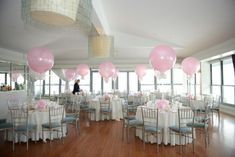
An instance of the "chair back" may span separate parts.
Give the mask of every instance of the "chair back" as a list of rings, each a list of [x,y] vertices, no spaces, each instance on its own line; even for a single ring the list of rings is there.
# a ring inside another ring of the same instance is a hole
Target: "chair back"
[[[137,95],[133,97],[133,105],[139,106],[143,104],[143,97],[141,96],[137,96]]]
[[[194,113],[191,108],[187,107],[188,108],[179,108],[178,111],[178,124],[179,128],[182,128],[187,126],[187,124],[193,121]]]
[[[142,117],[142,118],[144,126],[148,125],[152,126],[156,126],[157,129],[158,127],[158,109],[151,108],[143,106],[141,107]],[[154,121],[154,125],[153,123]]]
[[[110,97],[105,97],[107,98],[102,97],[100,99],[99,97],[100,107],[101,112],[103,109],[110,111],[111,109]]]
[[[181,102],[183,106],[190,106],[190,98],[187,96],[181,96],[180,98],[180,102]]]
[[[29,113],[28,115],[29,112],[28,108],[19,107],[18,105],[18,107],[14,106],[9,106],[8,108],[10,112],[11,116],[11,120],[13,125],[13,129],[17,127],[24,127],[28,128],[28,117]]]
[[[221,96],[216,96],[214,99],[212,106],[212,109],[219,109],[220,108],[221,100]]]
[[[64,116],[64,106],[61,106],[57,107],[50,107],[49,110],[49,124],[51,127],[53,123],[61,123],[62,120]]]
[[[214,98],[213,96],[209,95],[204,95],[204,100],[205,104],[208,104],[206,105],[212,107],[213,106]]]

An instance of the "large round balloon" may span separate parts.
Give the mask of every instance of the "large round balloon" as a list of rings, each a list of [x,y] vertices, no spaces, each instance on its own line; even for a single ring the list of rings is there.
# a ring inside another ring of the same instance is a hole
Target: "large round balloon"
[[[185,58],[182,62],[181,67],[182,65],[182,70],[189,76],[193,76],[193,74],[195,74],[199,69],[200,63],[196,58],[192,57],[189,57]]]
[[[176,61],[176,54],[174,50],[170,47],[165,45],[159,45],[152,50],[149,58],[150,62],[154,69],[155,70],[159,71],[159,72],[163,73],[172,68],[174,65]]]
[[[68,81],[69,81],[73,80],[76,75],[76,70],[74,69],[64,69],[63,71],[64,75],[67,80]]]
[[[41,73],[43,73],[49,70],[53,67],[54,63],[54,57],[52,53],[46,48],[32,48],[27,54],[27,61],[29,68],[36,72]]]
[[[89,69],[88,65],[84,64],[80,64],[76,67],[78,68],[76,69],[78,74],[82,77],[83,80],[85,76],[89,73]]]
[[[102,62],[99,66],[99,72],[102,77],[104,77],[105,81],[106,81],[106,83],[109,78],[110,77],[115,73],[115,67],[112,62],[108,61],[104,61],[106,62]]]
[[[135,68],[135,71],[140,80],[144,77],[143,76],[147,75],[146,74],[146,65],[142,64],[137,64]]]

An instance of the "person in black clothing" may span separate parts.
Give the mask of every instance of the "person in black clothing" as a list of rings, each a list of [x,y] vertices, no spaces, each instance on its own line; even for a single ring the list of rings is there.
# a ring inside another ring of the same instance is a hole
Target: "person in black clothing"
[[[77,79],[74,85],[73,92],[72,93],[74,94],[81,91],[80,88],[79,84],[80,82],[79,78],[78,81]]]

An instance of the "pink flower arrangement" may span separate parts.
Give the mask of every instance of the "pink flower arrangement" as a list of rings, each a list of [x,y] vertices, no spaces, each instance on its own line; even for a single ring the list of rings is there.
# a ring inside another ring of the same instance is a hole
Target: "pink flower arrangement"
[[[190,100],[194,100],[194,96],[191,94],[187,94],[187,96]]]
[[[104,101],[108,101],[109,100],[109,96],[108,95],[104,95]]]
[[[161,110],[163,110],[169,105],[169,101],[165,99],[160,99],[162,100],[158,100],[156,104],[157,108]]]
[[[41,110],[44,109],[45,109],[46,105],[46,104],[45,100],[41,99],[37,101],[37,108]]]

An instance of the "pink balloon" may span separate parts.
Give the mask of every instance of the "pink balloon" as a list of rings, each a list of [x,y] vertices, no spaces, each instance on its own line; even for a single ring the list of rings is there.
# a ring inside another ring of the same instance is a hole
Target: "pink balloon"
[[[163,73],[172,68],[174,65],[176,61],[176,54],[174,50],[170,47],[165,45],[160,45],[156,47],[152,50],[152,51],[149,58],[150,62],[154,69],[154,70],[161,71],[159,72]]]
[[[12,71],[12,80],[13,82],[17,82],[18,77],[21,75],[19,71],[15,70],[16,71]]]
[[[83,80],[85,75],[86,76],[89,72],[89,68],[88,65],[84,64],[80,64],[76,67],[78,68],[76,69],[78,74],[82,77]]]
[[[112,76],[115,72],[115,67],[112,62],[108,61],[104,61],[106,62],[102,62],[99,66],[99,72],[101,76],[105,78],[105,80],[109,80],[107,79]]]
[[[139,78],[142,79],[142,77],[146,75],[146,65],[142,64],[138,64],[137,66],[136,64],[135,71],[136,73]]]
[[[183,70],[187,75],[192,76],[199,70],[200,63],[196,58],[190,57],[188,57],[183,60],[181,65]]]
[[[39,73],[43,73],[49,70],[53,67],[54,63],[54,57],[52,53],[46,48],[32,48],[27,54],[27,62],[29,67],[34,71]]]
[[[65,78],[69,81],[73,80],[76,75],[76,70],[74,69],[64,69],[63,71]]]

